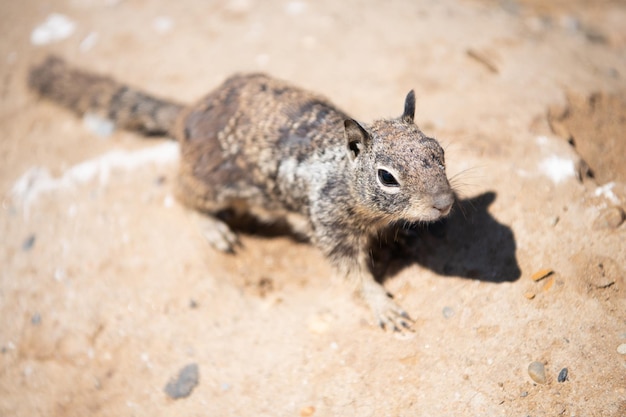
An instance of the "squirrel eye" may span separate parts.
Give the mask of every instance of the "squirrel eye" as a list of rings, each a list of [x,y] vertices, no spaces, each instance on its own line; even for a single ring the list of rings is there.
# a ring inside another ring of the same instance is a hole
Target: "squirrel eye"
[[[389,171],[382,169],[378,169],[378,178],[382,185],[389,187],[399,187],[400,185],[398,181],[396,179]]]

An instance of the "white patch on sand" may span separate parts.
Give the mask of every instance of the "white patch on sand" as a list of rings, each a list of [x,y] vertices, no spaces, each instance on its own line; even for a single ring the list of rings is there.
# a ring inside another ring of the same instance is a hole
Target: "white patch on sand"
[[[594,193],[597,198],[601,196],[609,200],[613,204],[617,205],[622,204],[620,200],[613,191],[614,185],[615,187],[615,182],[610,182],[601,186],[597,187]]]
[[[576,173],[575,162],[569,158],[561,157],[562,156],[552,155],[540,162],[539,167],[543,174],[550,178],[553,182],[557,184],[567,179],[576,177]]]
[[[76,26],[74,22],[64,15],[56,13],[51,13],[43,23],[39,25],[32,31],[30,39],[32,44],[37,46],[50,44],[51,43],[65,39],[73,34]]]
[[[165,142],[158,145],[136,151],[129,151],[117,150],[109,152],[95,158],[82,162],[67,169],[61,176],[56,178],[51,175],[48,169],[41,167],[32,167],[18,179],[12,187],[11,194],[14,201],[22,204],[25,213],[42,193],[48,193],[71,188],[97,179],[102,186],[108,182],[111,172],[115,170],[131,170],[147,164],[168,164],[176,161],[179,154],[179,145],[175,142]]]

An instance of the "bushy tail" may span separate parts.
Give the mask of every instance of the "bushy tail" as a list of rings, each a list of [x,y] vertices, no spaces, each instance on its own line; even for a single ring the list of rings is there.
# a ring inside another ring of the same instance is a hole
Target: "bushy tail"
[[[147,135],[172,135],[176,118],[184,106],[148,95],[126,85],[118,83],[111,78],[71,68],[60,57],[50,56],[44,61],[30,70],[28,82],[30,87],[42,95],[70,109],[80,115],[91,113],[113,121],[118,128],[138,131]]]

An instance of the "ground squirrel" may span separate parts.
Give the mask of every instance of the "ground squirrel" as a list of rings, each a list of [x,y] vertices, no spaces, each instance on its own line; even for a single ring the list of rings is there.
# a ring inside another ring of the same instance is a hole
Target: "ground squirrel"
[[[454,195],[446,176],[443,150],[437,141],[424,135],[414,122],[415,98],[413,90],[406,97],[402,116],[395,118],[378,120],[366,125],[354,120],[323,97],[262,74],[234,75],[194,105],[186,106],[151,96],[107,77],[70,68],[61,58],[50,57],[30,71],[29,84],[34,90],[80,114],[93,113],[113,121],[117,127],[141,132],[148,135],[170,135],[180,142],[181,157],[176,196],[185,204],[205,214],[210,227],[205,228],[205,235],[215,247],[225,251],[232,250],[238,239],[220,214],[225,212],[252,215],[264,222],[286,220],[296,232],[306,235],[336,267],[338,271],[357,284],[364,299],[371,308],[381,327],[398,331],[410,328],[412,323],[408,314],[393,301],[371,272],[370,249],[371,239],[388,226],[435,221],[447,215],[454,203]]]

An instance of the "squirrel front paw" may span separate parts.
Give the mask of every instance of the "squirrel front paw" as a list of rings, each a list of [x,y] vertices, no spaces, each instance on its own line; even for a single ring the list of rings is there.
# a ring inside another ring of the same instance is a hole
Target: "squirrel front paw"
[[[372,282],[363,283],[362,291],[362,295],[365,301],[368,305],[373,313],[379,325],[382,329],[396,333],[403,334],[412,333],[414,322],[405,310],[394,301],[390,297],[382,286],[376,282],[372,280]]]
[[[375,302],[373,306],[371,302],[370,305],[380,327],[385,330],[391,331],[395,333],[405,333],[414,331],[413,326],[414,322],[406,311],[385,294],[385,298]]]
[[[212,216],[205,216],[200,221],[200,230],[203,236],[211,246],[220,251],[228,253],[234,253],[236,247],[240,245],[238,237],[230,228],[226,223]]]

